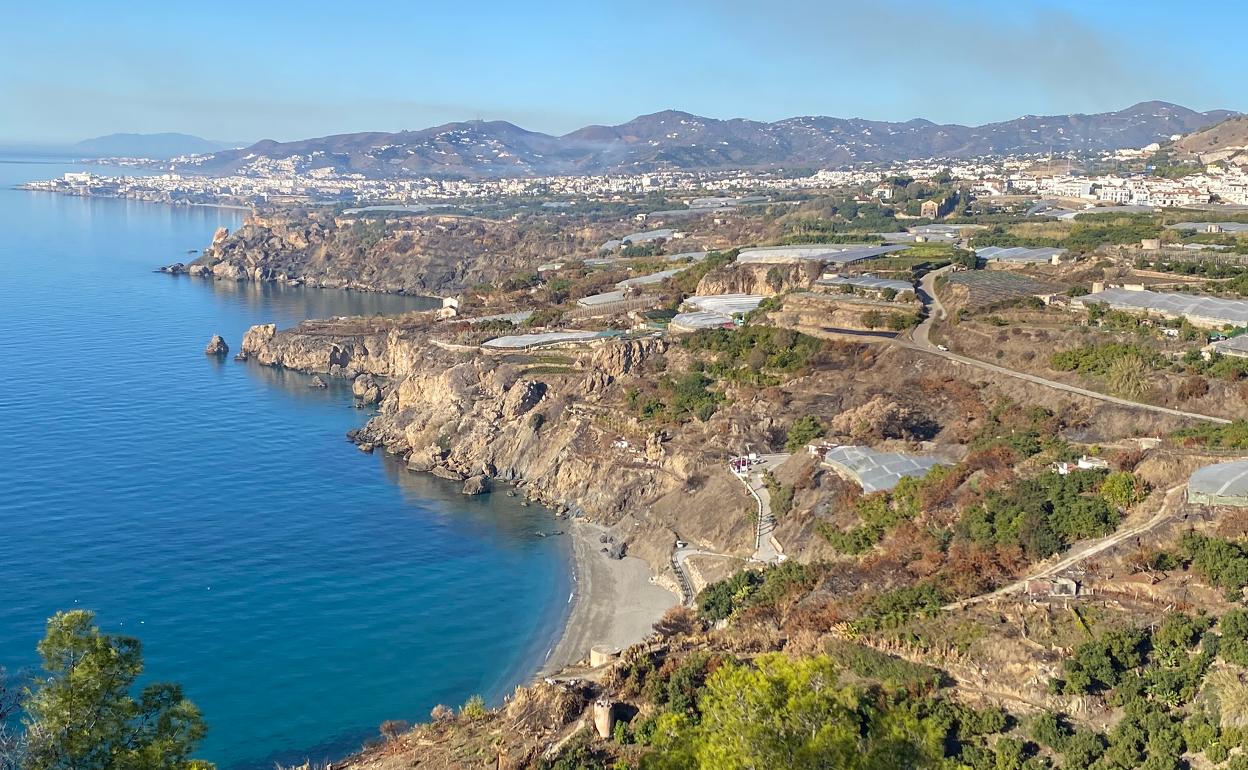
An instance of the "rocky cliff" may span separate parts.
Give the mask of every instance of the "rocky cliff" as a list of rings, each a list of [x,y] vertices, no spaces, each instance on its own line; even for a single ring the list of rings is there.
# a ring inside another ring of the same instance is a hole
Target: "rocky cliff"
[[[253,327],[243,339],[242,354],[254,362],[351,379],[360,398],[379,402],[376,415],[352,437],[363,449],[389,452],[412,469],[462,481],[477,477],[515,484],[526,496],[577,512],[626,534],[628,552],[646,559],[657,573],[668,572],[673,541],[678,537],[710,551],[748,557],[753,551],[752,498],[728,470],[725,459],[734,452],[783,447],[786,431],[799,416],[816,415],[832,424],[832,418],[892,393],[905,393],[911,416],[924,430],[903,440],[931,440],[943,445],[966,445],[991,424],[993,405],[1007,401],[1049,408],[1073,426],[1115,425],[1126,416],[1143,431],[1151,427],[1141,415],[991,373],[942,370],[929,359],[903,348],[830,341],[817,353],[817,370],[769,388],[720,383],[721,405],[709,419],[672,423],[643,419],[630,404],[630,393],[644,401],[667,375],[678,377],[698,363],[695,352],[662,339],[606,340],[531,356],[520,353],[495,354],[444,342],[428,313],[400,319],[343,319],[305,323],[286,331],[269,325]],[[797,517],[785,524],[785,548],[801,559],[817,552],[823,538],[812,538],[816,519]],[[843,438],[873,444],[892,437],[884,430],[877,436]]]
[[[383,394],[376,415],[352,438],[366,451],[383,450],[403,460],[410,469],[456,480],[483,477],[519,485],[526,496],[585,515],[595,522],[611,525],[628,522],[628,551],[645,559],[660,573],[668,568],[671,544],[678,537],[746,555],[754,548],[745,489],[730,477],[720,455],[709,451],[698,430],[678,439],[623,414],[617,404],[617,381],[639,376],[669,348],[663,339],[601,342],[570,353],[574,363],[561,372],[526,362],[524,356],[491,356],[446,349],[418,328],[371,331],[316,322],[280,332],[271,325],[254,326],[243,339],[242,354],[255,362],[375,383]],[[693,505],[705,515],[689,514]]]
[[[772,295],[795,289],[809,289],[822,273],[822,264],[814,261],[790,264],[734,263],[711,271],[704,276],[697,287],[697,293],[703,295],[734,293]]]
[[[438,296],[481,283],[491,283],[550,259],[588,253],[599,243],[599,232],[574,230],[558,237],[513,223],[446,215],[430,215],[382,219],[297,210],[275,214],[251,215],[235,233],[219,232],[202,256],[186,265],[170,265],[165,271],[222,280],[300,283],[315,287]]]

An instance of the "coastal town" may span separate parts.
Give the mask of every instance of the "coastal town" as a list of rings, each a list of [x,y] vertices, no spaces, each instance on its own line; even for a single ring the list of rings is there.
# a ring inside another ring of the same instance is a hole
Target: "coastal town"
[[[58,179],[27,183],[26,189],[71,195],[124,198],[165,203],[250,206],[345,203],[355,205],[384,204],[406,205],[467,203],[510,198],[539,200],[552,207],[576,198],[614,200],[653,193],[733,194],[861,187],[878,200],[891,201],[894,190],[888,179],[949,179],[979,198],[1025,195],[1073,200],[1089,205],[1176,207],[1211,204],[1248,205],[1248,174],[1239,166],[1210,165],[1178,178],[1156,176],[1145,170],[1128,175],[1111,173],[1069,173],[1062,158],[1025,156],[973,160],[937,159],[804,173],[783,171],[662,171],[629,175],[591,175],[476,179],[420,178],[374,178],[362,173],[342,173],[330,167],[304,169],[297,161],[252,164],[245,173],[222,176],[167,172],[136,176],[71,172]],[[1108,152],[1085,160],[1090,167],[1126,158],[1144,161],[1159,149],[1154,145],[1140,150]],[[104,158],[102,163],[134,163],[158,168],[160,161]],[[714,208],[716,199],[709,196],[702,208]],[[169,164],[178,167],[193,159],[175,159]]]

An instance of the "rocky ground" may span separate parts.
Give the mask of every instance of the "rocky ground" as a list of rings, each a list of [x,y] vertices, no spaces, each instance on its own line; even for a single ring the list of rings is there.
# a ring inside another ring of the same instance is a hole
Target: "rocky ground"
[[[398,220],[360,219],[331,212],[297,210],[251,215],[235,233],[219,230],[210,245],[195,261],[167,266],[164,271],[222,280],[295,283],[315,287],[434,296],[441,296],[474,285],[497,281],[520,271],[533,270],[543,261],[592,252],[607,236],[604,231],[590,227],[554,237],[538,228],[466,216],[434,215]]]

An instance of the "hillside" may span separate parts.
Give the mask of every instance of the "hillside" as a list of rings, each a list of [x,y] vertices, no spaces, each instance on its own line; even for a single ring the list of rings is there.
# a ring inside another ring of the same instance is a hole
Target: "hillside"
[[[1187,135],[1174,144],[1172,150],[1176,157],[1187,160],[1197,160],[1205,164],[1225,161],[1240,165],[1248,164],[1248,117],[1235,116],[1204,129]]]
[[[469,176],[647,172],[659,170],[797,166],[830,167],[865,161],[886,161],[931,157],[960,157],[1070,149],[1104,150],[1137,147],[1209,126],[1234,114],[1226,111],[1199,112],[1164,102],[1144,102],[1120,111],[1088,115],[1030,116],[980,126],[942,125],[919,119],[902,123],[817,116],[796,117],[770,123],[741,119],[719,120],[677,111],[665,111],[639,117],[618,126],[589,126],[558,137],[526,130],[505,121],[457,122],[417,131],[352,133],[290,142],[263,141],[246,148],[219,152],[207,159],[183,166],[183,170],[219,173],[258,171],[277,163],[299,170],[330,168],[382,177],[436,173]]]

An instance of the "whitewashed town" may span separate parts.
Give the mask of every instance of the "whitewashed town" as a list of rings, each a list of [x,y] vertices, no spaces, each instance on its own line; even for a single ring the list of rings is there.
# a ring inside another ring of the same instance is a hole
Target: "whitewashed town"
[[[576,198],[607,199],[658,192],[719,192],[730,193],[863,188],[882,202],[893,198],[892,178],[930,180],[943,177],[958,183],[977,198],[1015,195],[1083,201],[1088,206],[1188,207],[1211,204],[1248,205],[1248,173],[1236,164],[1212,163],[1179,178],[1150,174],[1149,165],[1134,173],[1084,173],[1070,170],[1070,158],[1030,155],[966,160],[931,159],[806,172],[780,170],[660,171],[637,174],[577,175],[459,179],[441,176],[377,178],[361,173],[343,173],[331,167],[312,167],[313,158],[256,159],[238,173],[220,176],[167,171],[145,175],[119,175],[89,172],[66,173],[61,178],[24,184],[25,189],[83,196],[112,197],[179,204],[252,205],[303,203],[398,204],[539,197],[555,206],[561,201]],[[1093,168],[1111,161],[1138,160],[1145,163],[1159,148],[1154,144],[1141,149],[1106,152],[1079,163]],[[190,155],[167,162],[128,158],[104,159],[96,162],[109,166],[194,168],[199,158]]]

